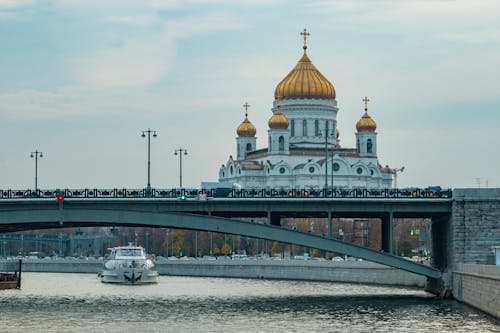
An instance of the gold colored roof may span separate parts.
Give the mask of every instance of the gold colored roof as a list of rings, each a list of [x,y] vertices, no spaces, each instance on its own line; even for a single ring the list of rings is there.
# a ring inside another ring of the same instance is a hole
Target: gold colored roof
[[[297,64],[292,70],[277,86],[275,90],[275,99],[325,99],[334,100],[336,96],[335,90],[333,84],[317,70],[308,57],[306,53],[307,46],[304,45],[304,54]]]
[[[238,127],[236,131],[238,136],[241,137],[254,137],[256,133],[256,128],[248,119],[246,115],[245,118],[241,124]]]
[[[357,131],[360,132],[375,132],[377,126],[375,122],[368,114],[366,109],[365,108],[365,112],[361,119],[357,122],[356,127]]]
[[[366,96],[365,96],[362,101],[364,102],[365,106],[364,108],[365,112],[361,119],[357,122],[356,127],[358,132],[375,132],[377,126],[375,122],[368,114],[368,102],[371,100]]]
[[[279,105],[277,109],[275,112],[271,117],[268,122],[268,124],[270,129],[288,129],[289,122],[285,115],[281,112]]]

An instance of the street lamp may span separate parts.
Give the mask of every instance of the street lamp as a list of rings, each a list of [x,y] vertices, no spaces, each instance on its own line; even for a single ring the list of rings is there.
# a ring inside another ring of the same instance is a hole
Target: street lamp
[[[151,134],[155,139],[157,136],[156,131],[152,130],[149,127],[147,131],[142,131],[142,137],[145,138],[147,133],[148,141],[148,172],[147,183],[146,194],[149,195],[151,194],[150,175],[150,148]]]
[[[31,152],[30,155],[31,158],[35,158],[35,194],[37,197],[38,181],[37,177],[38,171],[38,157],[43,158],[43,153],[38,151],[39,150],[35,150],[35,152]]]
[[[179,185],[180,188],[182,188],[182,155],[187,155],[188,153],[186,149],[181,148],[174,150],[174,155],[177,156],[177,155],[179,156],[180,168]]]
[[[328,141],[329,136],[333,136],[333,133],[329,134],[328,121],[325,121],[325,135],[324,133],[325,141],[325,164],[324,162],[325,168],[325,184],[324,186],[325,192],[328,188]],[[333,185],[333,177],[332,179],[332,187]],[[320,135],[322,135],[321,131],[320,130]],[[332,171],[332,177],[333,175],[333,169]],[[326,191],[325,194],[326,196]]]

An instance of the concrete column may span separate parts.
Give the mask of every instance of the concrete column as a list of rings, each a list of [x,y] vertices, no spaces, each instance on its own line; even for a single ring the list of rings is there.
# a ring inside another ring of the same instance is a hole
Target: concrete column
[[[332,215],[332,213],[330,212],[328,212],[328,216],[327,223],[326,227],[327,235],[328,238],[332,238],[333,232]]]
[[[393,216],[392,212],[388,212],[390,213],[385,214],[385,216],[381,218],[382,224],[381,222],[382,228],[382,249],[383,251],[388,253],[393,254],[392,242],[393,240]]]
[[[450,260],[449,256],[450,252],[449,245],[449,217],[432,217],[432,223],[431,232],[432,238],[431,261],[431,265],[444,271],[450,264]]]
[[[273,212],[268,212],[268,224],[274,225],[277,226],[281,226],[280,215],[279,213]]]

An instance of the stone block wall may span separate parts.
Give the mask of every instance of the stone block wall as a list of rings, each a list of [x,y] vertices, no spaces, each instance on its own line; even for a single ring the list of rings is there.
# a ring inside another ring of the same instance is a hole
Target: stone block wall
[[[500,244],[500,189],[454,189],[453,194],[452,216],[447,236],[449,261],[447,266],[453,270],[458,263],[466,263],[487,264],[493,255],[492,247]]]
[[[500,319],[500,266],[471,264],[457,264],[455,271],[453,273],[453,296],[459,301],[477,308],[499,319]]]

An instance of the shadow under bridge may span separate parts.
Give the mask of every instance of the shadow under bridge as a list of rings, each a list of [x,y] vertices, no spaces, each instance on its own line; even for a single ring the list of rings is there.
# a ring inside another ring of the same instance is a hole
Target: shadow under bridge
[[[21,230],[86,226],[125,226],[164,227],[225,233],[264,239],[308,247],[351,256],[393,267],[435,279],[441,278],[441,272],[437,269],[407,260],[397,256],[348,243],[308,233],[291,230],[276,226],[213,216],[166,212],[149,212],[99,209],[95,210],[83,209],[62,210],[64,211],[48,210],[12,211],[3,213],[2,223],[4,227],[9,223],[9,229]]]

